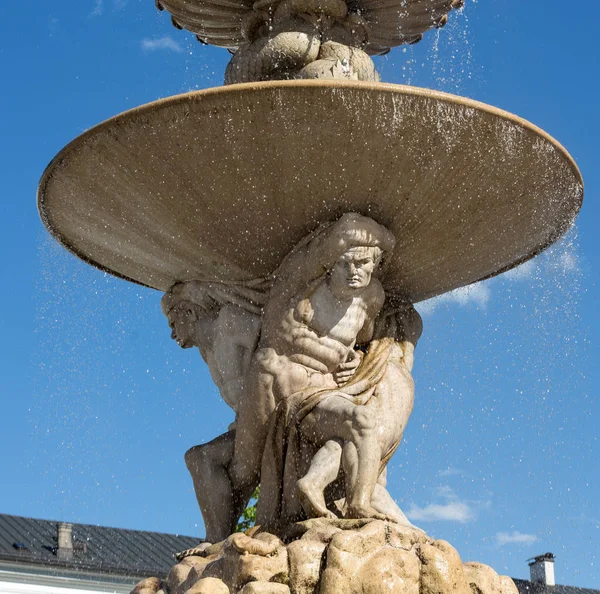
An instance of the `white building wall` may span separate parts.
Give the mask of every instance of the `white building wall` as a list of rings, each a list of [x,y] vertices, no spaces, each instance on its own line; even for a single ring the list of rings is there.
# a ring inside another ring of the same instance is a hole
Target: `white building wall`
[[[46,573],[37,573],[33,571],[18,571],[0,568],[0,594],[129,594],[133,587],[141,579],[131,578],[99,579],[94,576],[78,575],[53,575]]]

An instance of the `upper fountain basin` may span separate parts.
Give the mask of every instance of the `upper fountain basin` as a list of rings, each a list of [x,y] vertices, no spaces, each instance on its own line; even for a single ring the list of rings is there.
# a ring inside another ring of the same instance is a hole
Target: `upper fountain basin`
[[[317,80],[264,82],[215,88],[169,98],[123,113],[84,133],[60,152],[45,171],[38,191],[38,206],[45,225],[62,244],[82,259],[119,277],[164,291],[176,282],[194,279],[246,279],[268,275],[300,239],[320,224],[352,211],[367,215],[390,229],[398,240],[381,278],[387,290],[403,293],[413,303],[492,276],[530,259],[559,238],[572,224],[582,203],[583,186],[579,170],[563,147],[538,128],[520,118],[478,102],[438,92],[399,85]]]

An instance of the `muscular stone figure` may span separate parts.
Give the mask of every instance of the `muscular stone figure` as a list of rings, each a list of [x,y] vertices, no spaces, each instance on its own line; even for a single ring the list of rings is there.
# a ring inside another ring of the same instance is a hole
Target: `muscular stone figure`
[[[372,390],[367,389],[365,398],[353,396],[349,385],[322,395],[314,405],[297,424],[300,440],[320,449],[310,456],[310,466],[306,474],[296,482],[297,498],[308,517],[337,517],[326,505],[325,488],[339,478],[340,469],[344,470],[345,486],[344,493],[349,515],[356,515],[357,505],[369,506],[368,515],[403,523],[410,523],[385,490],[385,465],[399,444],[413,407],[414,399],[414,385],[411,375],[414,348],[422,330],[421,318],[412,305],[404,303],[396,307],[388,303],[378,319],[374,339],[364,364],[368,368],[372,359],[385,359],[385,371]],[[360,458],[366,457],[374,472],[366,477],[359,472],[366,462]],[[365,442],[368,446],[361,451],[356,447]],[[354,377],[358,381],[363,374],[360,369]]]
[[[236,429],[202,446],[196,446],[186,454],[186,462],[192,474],[207,530],[207,540],[214,542],[226,538],[233,530],[240,514],[259,481],[262,459],[271,416],[277,404],[306,389],[336,389],[348,382],[360,364],[361,356],[353,347],[369,342],[373,334],[374,323],[385,297],[381,283],[374,277],[384,253],[393,249],[395,241],[391,233],[371,219],[355,214],[346,214],[337,221],[308,236],[293,249],[274,274],[272,286],[262,310],[262,327],[258,347],[254,353],[237,405]],[[230,363],[229,359],[221,359],[214,347],[203,352],[213,374]],[[373,509],[361,502],[348,502],[353,516],[373,515]],[[380,474],[359,461],[359,475],[370,483]],[[370,435],[365,443],[356,442],[357,449],[363,451],[373,446]],[[269,489],[262,489],[261,504],[269,502]],[[177,323],[173,320],[175,336],[184,347]],[[208,346],[214,344],[208,335]],[[232,328],[234,337],[239,334]],[[198,316],[197,330],[201,324]]]
[[[244,284],[191,281],[174,285],[163,297],[161,304],[172,331],[171,337],[183,348],[197,347],[208,366],[212,378],[226,403],[237,412],[251,360],[258,341],[260,330],[260,314],[270,283],[260,280]],[[193,447],[186,452],[185,460],[192,478],[197,499],[204,519],[207,540],[212,543],[222,540],[232,531],[233,495],[227,470],[233,456],[235,432],[232,425],[228,432],[207,443]]]
[[[374,276],[384,252],[392,250],[395,242],[391,233],[370,218],[348,213],[335,223],[308,238],[294,249],[278,269],[269,299],[263,311],[261,340],[254,356],[246,391],[240,405],[233,461],[229,470],[233,485],[244,495],[252,490],[258,481],[270,417],[277,404],[307,389],[334,389],[344,384],[352,375],[360,363],[360,357],[354,349],[356,344],[367,343],[372,337],[375,319],[383,304],[385,297],[381,283]],[[369,456],[362,456],[358,470],[361,479],[372,483],[380,473],[368,466]],[[364,501],[348,501],[351,516],[373,515],[373,511]],[[261,509],[270,506],[271,494],[269,486],[262,485],[258,514],[262,517]],[[366,442],[356,442],[358,450],[369,449],[368,436]]]

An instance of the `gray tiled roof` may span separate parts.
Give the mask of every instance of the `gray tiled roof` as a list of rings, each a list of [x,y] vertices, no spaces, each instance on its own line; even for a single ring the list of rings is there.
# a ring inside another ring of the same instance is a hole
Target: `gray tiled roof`
[[[72,560],[60,560],[56,554],[58,522],[0,514],[0,561],[5,561],[95,572],[142,577],[149,576],[165,577],[176,562],[174,554],[197,545],[201,539],[195,537],[77,524],[73,524],[73,539],[76,547]],[[513,579],[520,594],[600,594],[600,590],[559,585],[549,587],[519,579]],[[16,543],[24,545],[26,549],[15,547]]]
[[[526,580],[514,579],[515,584],[520,594],[600,594],[600,590],[561,585],[550,586],[546,586],[542,584],[535,584]]]
[[[164,577],[176,562],[174,553],[197,545],[201,539],[193,537],[79,524],[73,524],[73,536],[75,551],[71,560],[61,560],[56,556],[58,522],[0,514],[0,561],[34,564],[122,575]]]

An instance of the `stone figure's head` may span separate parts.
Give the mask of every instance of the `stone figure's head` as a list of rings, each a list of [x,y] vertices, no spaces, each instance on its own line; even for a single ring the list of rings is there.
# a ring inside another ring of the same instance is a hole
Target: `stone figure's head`
[[[329,271],[329,282],[334,291],[347,294],[364,289],[370,284],[373,276],[377,274],[384,254],[393,251],[395,244],[395,238],[390,231],[372,219],[356,213],[345,213],[331,228],[338,234],[343,252]]]
[[[203,347],[203,332],[199,332],[198,321],[202,318],[203,320],[212,318],[205,310],[211,310],[206,303],[207,299],[206,295],[196,290],[194,282],[177,283],[166,292],[161,301],[161,309],[167,318],[172,331],[171,336],[182,348]]]
[[[370,284],[373,273],[376,271],[381,261],[383,253],[380,247],[373,246],[358,246],[347,249],[336,262],[330,272],[330,281],[333,285],[356,290],[365,288]]]
[[[196,345],[196,331],[197,315],[194,306],[189,302],[181,301],[169,310],[166,314],[171,330],[171,338],[177,342],[180,347],[185,348],[190,348]]]

